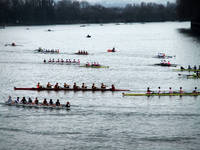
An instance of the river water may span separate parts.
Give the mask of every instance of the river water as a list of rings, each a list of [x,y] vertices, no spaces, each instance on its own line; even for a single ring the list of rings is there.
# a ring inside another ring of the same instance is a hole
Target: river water
[[[129,89],[133,92],[145,92],[147,86],[156,91],[159,85],[162,90],[168,91],[169,87],[177,91],[181,85],[184,91],[190,92],[196,86],[200,88],[200,80],[183,78],[178,77],[178,72],[174,71],[172,67],[162,67],[152,65],[162,60],[152,57],[159,52],[164,52],[168,55],[177,56],[169,60],[179,65],[187,66],[200,65],[200,42],[195,38],[179,32],[178,29],[191,27],[189,22],[166,22],[162,23],[144,23],[122,24],[118,25],[114,24],[90,24],[83,27],[79,25],[28,26],[12,27],[8,27],[0,30],[0,102],[3,103],[10,94],[14,100],[17,97],[31,97],[33,100],[36,96],[40,101],[46,98],[55,100],[59,98],[62,104],[69,100],[71,104],[71,111],[27,108],[19,107],[11,107],[0,104],[0,150],[11,149],[23,150],[34,149],[103,149],[111,149],[166,150],[176,149],[185,150],[191,149],[196,150],[200,148],[200,97],[123,97],[121,92],[58,92],[14,91],[13,87],[35,87],[38,81],[44,86],[49,82],[53,84],[57,82],[61,85],[65,82],[72,85],[75,81],[79,86],[83,82],[90,87],[94,82],[98,87],[102,82],[109,86],[113,83],[117,88],[124,89]],[[42,60],[50,58],[58,59],[80,59],[81,63],[92,62],[97,62],[110,67],[98,69],[81,67],[74,65],[44,64]],[[60,54],[42,54],[34,52],[38,47],[60,49]],[[79,50],[87,50],[90,55],[86,56],[73,55]],[[117,53],[107,53],[107,49],[110,49],[115,46]],[[19,46],[5,46],[5,44],[14,42]],[[91,35],[91,38],[86,38],[87,33]],[[48,33],[48,29],[53,30]]]

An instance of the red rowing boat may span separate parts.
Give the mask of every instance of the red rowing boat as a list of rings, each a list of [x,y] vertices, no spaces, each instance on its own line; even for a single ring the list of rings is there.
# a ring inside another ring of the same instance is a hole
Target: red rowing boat
[[[108,89],[103,89],[99,88],[95,89],[84,89],[80,88],[76,89],[70,88],[42,88],[44,87],[40,88],[33,88],[35,87],[29,88],[20,88],[14,87],[14,90],[26,90],[41,91],[95,91],[93,92],[98,91],[103,91],[101,92],[108,91],[113,91],[111,92],[120,91],[131,91],[127,89],[114,89],[114,90],[110,88]]]

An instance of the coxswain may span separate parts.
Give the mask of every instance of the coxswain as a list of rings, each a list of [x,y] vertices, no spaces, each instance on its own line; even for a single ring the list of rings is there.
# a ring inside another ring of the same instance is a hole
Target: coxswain
[[[26,98],[24,96],[21,101],[22,104],[26,104],[27,102]]]
[[[94,83],[92,85],[92,90],[96,90],[96,87]]]
[[[151,91],[149,87],[147,87],[147,94],[151,94]]]
[[[169,87],[169,93],[172,94],[173,92],[171,87]]]
[[[29,96],[28,103],[31,104],[32,104],[32,100]]]
[[[40,83],[38,81],[37,88],[41,88]]]
[[[105,86],[102,82],[101,84],[101,89],[106,89],[106,84]]]
[[[49,104],[49,105],[53,105],[53,103],[52,99],[50,99]]]
[[[59,98],[58,100],[57,98],[56,105],[56,106],[60,106]]]
[[[182,70],[186,69],[182,66],[179,68]]]
[[[85,83],[82,83],[82,89],[87,89],[87,86],[85,86]]]
[[[37,100],[37,96],[34,101],[34,104],[38,105],[39,103],[38,98]]]
[[[16,98],[15,103],[19,103],[19,97],[17,97],[17,100]]]
[[[197,93],[197,87],[195,87],[195,90],[194,88],[193,93]]]
[[[47,88],[51,88],[52,86],[49,81],[47,84]]]
[[[113,83],[111,86],[111,90],[114,91],[115,91],[115,87]]]
[[[60,88],[59,87],[58,83],[56,83],[54,87],[56,89]]]
[[[189,64],[188,67],[189,71],[191,68]]]
[[[12,102],[12,100],[11,96],[9,96],[7,102],[9,104],[13,103]]]
[[[43,100],[43,105],[48,105],[46,98]]]
[[[45,58],[43,62],[46,63],[46,59]]]
[[[161,92],[161,90],[159,86],[158,88],[158,94],[162,93]]]
[[[65,107],[69,108],[70,107],[70,103],[68,102],[67,101]]]
[[[183,92],[182,87],[180,87],[179,93],[182,94]]]

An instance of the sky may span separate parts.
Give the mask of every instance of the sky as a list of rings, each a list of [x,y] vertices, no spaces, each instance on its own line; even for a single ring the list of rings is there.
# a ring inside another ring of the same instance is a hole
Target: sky
[[[153,2],[162,4],[166,4],[168,2],[174,2],[177,0],[78,0],[81,1],[87,1],[92,4],[100,4],[106,6],[124,6],[129,3],[129,4],[136,3],[147,2],[145,3]]]

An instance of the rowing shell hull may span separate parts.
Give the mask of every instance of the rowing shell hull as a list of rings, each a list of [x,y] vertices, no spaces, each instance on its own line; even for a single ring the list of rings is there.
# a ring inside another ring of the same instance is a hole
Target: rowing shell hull
[[[92,89],[78,89],[74,90],[76,89],[66,88],[61,88],[57,89],[53,88],[18,88],[14,87],[14,90],[25,90],[40,91],[92,91],[97,92],[95,91],[100,91],[104,92],[105,91],[113,91],[111,92],[120,91],[129,91],[131,90],[123,89],[114,89],[116,90],[108,89],[94,89],[96,90]]]
[[[192,72],[199,71],[200,73],[200,69],[197,70],[193,69],[174,69],[174,71],[183,71]]]
[[[45,106],[40,104],[38,105],[32,104],[28,104],[14,103],[13,104],[7,103],[2,103],[9,106],[23,107],[32,108],[36,108],[51,109],[61,109],[70,110],[70,107],[65,107],[64,105],[58,106],[47,106],[49,105]]]
[[[109,68],[109,66],[89,66],[83,65],[85,66],[80,66],[80,67],[93,68]]]
[[[150,94],[142,93],[122,93],[124,97],[125,96],[196,96],[200,95],[200,93],[181,93],[183,94],[179,93],[159,93],[161,94],[155,93]]]
[[[165,64],[159,63],[157,64],[153,64],[157,66],[172,67],[176,67],[178,65],[174,64]]]

